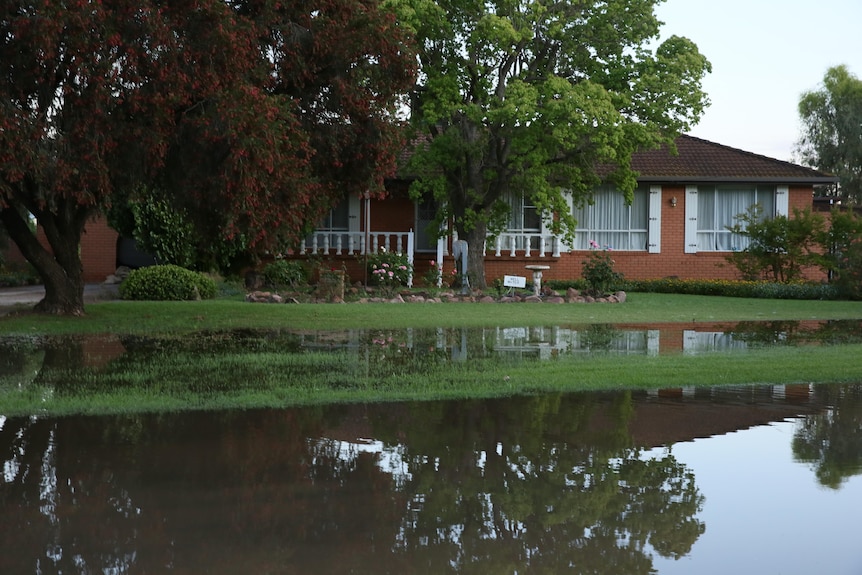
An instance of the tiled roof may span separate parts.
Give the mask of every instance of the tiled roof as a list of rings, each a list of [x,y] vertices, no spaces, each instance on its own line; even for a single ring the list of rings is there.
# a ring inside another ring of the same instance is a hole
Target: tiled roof
[[[811,184],[836,182],[837,178],[823,172],[686,135],[682,135],[675,139],[678,155],[672,155],[667,148],[638,152],[632,156],[632,168],[640,174],[639,180],[647,182],[699,182],[738,181],[772,183],[802,183]]]
[[[672,155],[667,147],[634,153],[632,157],[632,168],[639,173],[638,181],[661,183],[738,182],[784,184],[818,184],[837,183],[838,177],[806,167],[745,151],[687,135],[681,135],[675,139],[678,154]],[[427,137],[420,136],[402,149],[399,155],[400,166],[404,166],[415,148],[427,145]],[[598,166],[599,175],[604,175],[611,171],[610,165]],[[401,171],[402,178],[407,176]]]

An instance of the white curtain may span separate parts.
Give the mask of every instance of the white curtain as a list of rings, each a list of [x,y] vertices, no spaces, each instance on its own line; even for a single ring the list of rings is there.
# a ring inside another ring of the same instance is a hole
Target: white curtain
[[[646,250],[648,237],[647,229],[648,221],[648,194],[646,188],[640,187],[635,190],[632,206],[626,205],[622,192],[610,186],[602,186],[593,193],[594,204],[575,210],[574,215],[578,222],[576,231],[575,250],[587,250],[593,248],[592,241],[598,244],[598,249],[628,250]]]
[[[748,184],[730,184],[717,186],[698,186],[698,251],[741,251],[749,245],[749,238],[731,233],[727,228],[736,224],[738,215],[745,214],[753,204],[759,204],[763,209],[763,217],[773,217],[775,208],[775,188],[771,186],[756,186]]]

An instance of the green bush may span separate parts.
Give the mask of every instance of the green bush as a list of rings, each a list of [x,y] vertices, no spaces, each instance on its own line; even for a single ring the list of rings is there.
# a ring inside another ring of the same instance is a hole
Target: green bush
[[[832,254],[835,265],[833,271],[833,284],[843,296],[849,299],[862,299],[862,241],[846,245],[843,252]]]
[[[201,299],[213,299],[216,294],[216,284],[214,280],[200,272],[194,272],[172,264],[145,267],[132,271],[120,286],[119,290],[121,299],[132,300],[183,301]]]
[[[264,280],[267,285],[277,288],[288,286],[292,288],[307,282],[307,274],[302,262],[295,260],[288,260],[280,259],[266,265],[263,270]]]
[[[614,261],[608,252],[591,251],[587,259],[583,263],[582,275],[588,287],[588,291],[592,292],[594,295],[601,296],[619,290],[623,280],[623,275],[614,270]]]
[[[703,280],[668,278],[661,279],[623,280],[618,287],[624,291],[631,292],[680,294],[772,299],[821,300],[836,300],[843,295],[836,285],[808,282],[784,283],[742,280]],[[553,289],[561,291],[570,288],[585,290],[590,287],[584,279],[571,281],[551,280],[546,284]]]
[[[41,280],[33,267],[28,264],[20,265],[15,265],[11,264],[7,266],[0,264],[0,287],[15,287],[40,284]]]

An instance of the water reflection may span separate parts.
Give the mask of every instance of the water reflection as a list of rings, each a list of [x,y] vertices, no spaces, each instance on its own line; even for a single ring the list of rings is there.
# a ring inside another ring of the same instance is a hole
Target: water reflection
[[[553,394],[492,400],[335,406],[298,409],[75,418],[0,418],[0,573],[562,573],[648,573],[668,560],[697,556],[698,541],[710,534],[710,494],[702,488],[752,465],[748,460],[701,476],[676,451],[708,461],[715,438],[778,422],[793,421],[793,459],[804,462],[808,486],[794,486],[793,500],[805,501],[807,491],[821,483],[850,498],[844,507],[853,510],[862,462],[862,385],[669,390],[655,393]],[[779,486],[789,479],[784,469],[765,481]],[[787,530],[802,533],[807,518],[801,515]],[[829,556],[820,558],[821,571],[832,573]],[[748,519],[728,517],[744,533]],[[766,448],[773,454],[783,451],[780,443]],[[774,497],[788,497],[776,487]]]
[[[66,370],[101,367],[126,355],[128,361],[170,353],[220,354],[245,352],[260,353],[350,352],[371,359],[392,363],[425,356],[444,361],[459,361],[484,358],[527,359],[547,359],[564,355],[587,357],[603,354],[626,354],[655,355],[669,353],[701,354],[716,351],[737,351],[774,346],[826,345],[862,342],[862,320],[836,320],[832,321],[797,321],[673,324],[599,324],[579,326],[409,329],[392,330],[362,329],[333,331],[243,330],[198,333],[185,336],[150,337],[98,335],[94,336],[0,337],[0,394],[4,387],[25,385],[35,379],[43,366]]]

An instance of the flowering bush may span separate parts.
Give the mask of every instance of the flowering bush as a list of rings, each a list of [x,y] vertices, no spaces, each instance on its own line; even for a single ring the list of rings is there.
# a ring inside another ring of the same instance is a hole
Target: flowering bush
[[[587,260],[583,261],[582,275],[590,291],[595,295],[601,296],[620,289],[623,279],[623,275],[614,270],[614,261],[607,252],[613,249],[605,245],[605,251],[598,251],[600,245],[593,240],[590,240],[591,251]]]
[[[393,290],[401,286],[408,286],[413,273],[413,266],[409,261],[407,255],[387,251],[381,247],[380,252],[367,256],[367,271],[373,284],[389,290]]]
[[[426,286],[431,287],[437,287],[438,285],[442,285],[442,270],[437,267],[437,262],[431,259],[430,266],[431,266],[424,276],[424,281]]]

